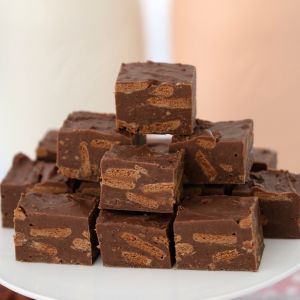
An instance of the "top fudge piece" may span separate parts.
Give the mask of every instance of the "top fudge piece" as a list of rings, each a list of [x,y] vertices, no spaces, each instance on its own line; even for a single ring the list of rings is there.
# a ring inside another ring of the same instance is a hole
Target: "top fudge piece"
[[[149,212],[172,213],[176,204],[179,200],[182,180],[184,151],[179,151],[175,153],[161,153],[155,152],[145,145],[143,146],[122,146],[114,145],[111,150],[105,153],[101,162],[101,175],[102,179],[101,186],[100,208],[104,209],[123,210]]]
[[[66,177],[96,182],[100,180],[100,172],[99,168],[101,159],[105,152],[110,149],[113,144],[130,144],[134,143],[135,136],[122,134],[115,130],[115,115],[111,114],[105,114],[85,112],[74,112],[68,116],[59,132],[58,141],[58,149],[57,164],[59,168],[59,172]]]
[[[36,150],[36,155],[38,160],[42,160],[44,161],[56,163],[57,149],[58,130],[52,130],[46,133],[46,134],[40,142]]]
[[[244,120],[213,123],[208,121],[197,120],[194,132],[191,136],[173,136],[172,141],[169,147],[171,153],[180,149],[186,149],[184,172],[186,183],[193,184],[239,184],[244,183],[248,177],[250,169],[252,165],[252,157],[251,153],[253,142],[253,121],[249,119]]]
[[[254,147],[252,152],[253,154],[253,163],[251,171],[256,172],[269,169],[276,169],[277,165],[277,152],[273,150],[264,148],[258,148]]]
[[[251,176],[250,180],[244,185],[237,185],[234,189],[232,193],[234,195],[246,196],[253,195],[258,197],[261,211],[264,236],[270,238],[300,238],[300,175],[292,174],[286,171],[278,170],[268,170],[250,174]]]
[[[145,63],[136,63],[122,64],[116,83],[115,89],[117,125],[117,129],[125,129],[130,133],[153,134],[173,134],[188,135],[192,133],[195,125],[196,107],[196,70],[194,66],[181,64],[174,64],[147,62]]]
[[[177,267],[187,269],[235,270],[244,270],[255,271],[258,269],[264,246],[261,225],[259,221],[259,208],[257,198],[253,197],[211,196],[200,196],[196,194],[190,194],[183,200],[183,204],[179,206],[176,218],[174,224],[175,246]]]

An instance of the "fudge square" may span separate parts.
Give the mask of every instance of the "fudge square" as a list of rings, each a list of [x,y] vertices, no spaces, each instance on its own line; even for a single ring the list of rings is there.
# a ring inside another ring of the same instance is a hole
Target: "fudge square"
[[[207,121],[197,120],[194,132],[191,136],[173,136],[169,149],[172,152],[182,149],[186,150],[184,171],[185,175],[185,183],[194,184],[239,184],[244,183],[248,177],[250,169],[252,165],[252,158],[251,153],[253,142],[253,121],[249,119],[214,123]]]
[[[101,162],[101,178],[102,176],[101,187],[100,208],[104,209],[137,211],[149,212],[172,213],[174,210],[174,206],[179,202],[182,183],[183,161],[184,151],[179,151],[175,153],[161,153],[152,151],[147,145],[142,146],[114,145],[111,149],[105,153]]]
[[[121,130],[124,129],[131,133],[152,134],[175,134],[188,135],[192,133],[195,125],[196,107],[196,70],[194,66],[181,64],[155,63],[149,61],[145,63],[136,63],[122,64],[115,86],[116,114],[116,120],[117,128]]]
[[[281,170],[268,170],[251,174],[251,179],[246,185],[239,185],[234,188],[232,194],[236,195],[245,196],[254,195],[258,197],[261,211],[261,220],[263,228],[264,237],[271,238],[300,238],[300,174],[294,174]]]
[[[258,270],[264,246],[261,225],[259,221],[259,209],[257,197],[210,196],[194,196],[184,199],[183,205],[178,208],[177,215],[174,224],[174,233],[177,269],[193,269],[254,271]]]
[[[277,152],[273,150],[264,148],[253,147],[253,164],[251,170],[252,172],[256,172],[269,169],[276,169],[277,167]]]
[[[172,248],[172,215],[164,214],[145,214],[128,212],[112,211],[101,211],[96,225],[96,229],[100,245],[102,261],[105,266],[124,267],[164,268],[171,268],[174,260],[174,252]]]
[[[81,112],[74,112],[68,116],[59,132],[58,139],[58,147],[57,164],[59,168],[59,172],[66,177],[96,182],[100,180],[100,172],[99,168],[101,159],[105,152],[110,149],[113,144],[134,144],[135,136],[118,133],[115,129],[115,115],[111,114],[105,114],[85,112],[79,111]]]
[[[52,130],[46,133],[46,134],[39,143],[37,148],[36,151],[36,155],[38,160],[42,160],[44,161],[56,163],[57,149],[58,131],[56,130]]]
[[[43,163],[37,163],[29,159],[25,154],[19,153],[14,157],[12,165],[10,169],[1,184],[1,200],[2,222],[3,227],[13,228],[13,213],[20,199],[21,193],[25,192],[31,188],[40,181],[40,179],[43,167]]]
[[[98,211],[98,202],[97,197],[80,194],[62,194],[34,193],[31,192],[23,194],[15,211],[15,245],[16,257],[17,261],[74,264],[91,265],[98,256],[97,243],[97,238],[94,229]]]

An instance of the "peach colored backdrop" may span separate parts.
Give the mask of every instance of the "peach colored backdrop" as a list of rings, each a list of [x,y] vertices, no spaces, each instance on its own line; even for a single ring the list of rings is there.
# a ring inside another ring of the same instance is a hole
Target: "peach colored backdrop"
[[[173,9],[174,37],[174,60],[178,61],[195,64],[198,72],[198,117],[217,121],[230,119],[253,118],[255,123],[255,145],[271,147],[279,151],[279,167],[289,169],[295,172],[300,172],[300,139],[299,135],[300,121],[300,1],[286,0],[248,0],[242,1],[230,0],[226,1],[206,0],[175,0]]]

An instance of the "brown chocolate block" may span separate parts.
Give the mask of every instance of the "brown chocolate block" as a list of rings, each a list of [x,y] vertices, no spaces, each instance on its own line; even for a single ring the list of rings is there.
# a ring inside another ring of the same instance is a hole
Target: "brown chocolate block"
[[[100,209],[106,209],[150,212],[171,213],[174,211],[174,207],[178,202],[180,198],[183,168],[183,160],[184,152],[180,151],[171,154],[155,152],[145,145],[143,146],[122,146],[115,145],[111,149],[105,153],[101,162],[101,175],[102,179],[101,186]]]
[[[30,193],[23,194],[15,211],[15,243],[16,257],[17,261],[54,263],[91,265],[98,256],[97,243],[97,238],[94,230],[96,220],[98,213],[98,202],[97,197],[79,194],[58,194],[36,193],[28,192]]]
[[[36,150],[36,155],[38,160],[42,160],[44,161],[56,163],[57,149],[58,131],[56,130],[52,130],[46,133],[46,134],[40,142]]]
[[[195,125],[196,107],[196,70],[194,66],[181,64],[155,63],[150,61],[145,63],[136,63],[122,64],[116,83],[115,89],[117,126],[120,131],[124,129],[131,133],[152,134],[175,134],[188,135],[192,133]]]
[[[6,176],[3,180],[1,184],[1,201],[2,219],[2,223],[3,227],[13,228],[13,213],[15,208],[16,208],[21,195],[21,193],[25,192],[31,188],[40,181],[40,177],[43,168],[41,163],[36,163],[29,159],[25,154],[19,153],[14,157],[12,165],[9,171]]]
[[[277,152],[273,150],[264,148],[259,148],[255,147],[252,152],[253,154],[253,163],[251,171],[256,172],[269,169],[276,169],[277,167]]]
[[[173,136],[170,146],[170,153],[182,149],[186,150],[184,171],[186,179],[185,183],[194,184],[240,184],[245,182],[249,175],[249,172],[252,165],[252,157],[251,153],[253,142],[253,120],[245,119],[247,120],[222,122],[213,123],[209,121],[197,120],[197,125],[194,132],[191,136]]]
[[[176,218],[174,224],[174,233],[176,256],[176,262],[177,268],[184,269],[193,269],[254,271],[258,270],[264,246],[261,225],[259,221],[259,209],[257,197],[209,196],[193,196],[184,200],[182,206],[179,206]]]
[[[96,225],[96,229],[100,245],[102,259],[105,266],[124,267],[162,268],[171,268],[173,263],[172,227],[172,216],[165,214],[160,215],[154,214],[143,214],[115,211],[101,211]]]
[[[81,183],[80,181],[78,188],[76,189],[76,193],[79,193],[93,195],[99,197],[100,197],[100,183],[91,182],[83,181]]]
[[[278,170],[268,170],[251,174],[251,179],[246,185],[236,186],[233,191],[233,194],[243,196],[254,195],[259,198],[259,205],[260,205],[264,236],[268,238],[300,238],[300,175],[292,174],[286,171]]]
[[[68,116],[59,132],[57,164],[59,168],[59,172],[66,177],[97,182],[100,180],[100,172],[99,168],[101,159],[105,152],[110,149],[113,144],[132,144],[136,142],[137,137],[127,134],[122,134],[115,131],[115,115],[111,114],[104,114],[85,112],[74,112]]]

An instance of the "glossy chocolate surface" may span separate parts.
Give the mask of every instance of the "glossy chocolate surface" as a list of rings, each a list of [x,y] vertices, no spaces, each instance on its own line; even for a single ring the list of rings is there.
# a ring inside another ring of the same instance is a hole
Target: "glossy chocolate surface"
[[[145,62],[147,63],[136,63],[122,64],[116,83],[115,89],[117,124],[117,128],[121,130],[124,129],[131,133],[151,134],[152,133],[164,134],[168,133],[173,134],[191,134],[195,125],[196,107],[196,70],[194,66],[189,65]]]

